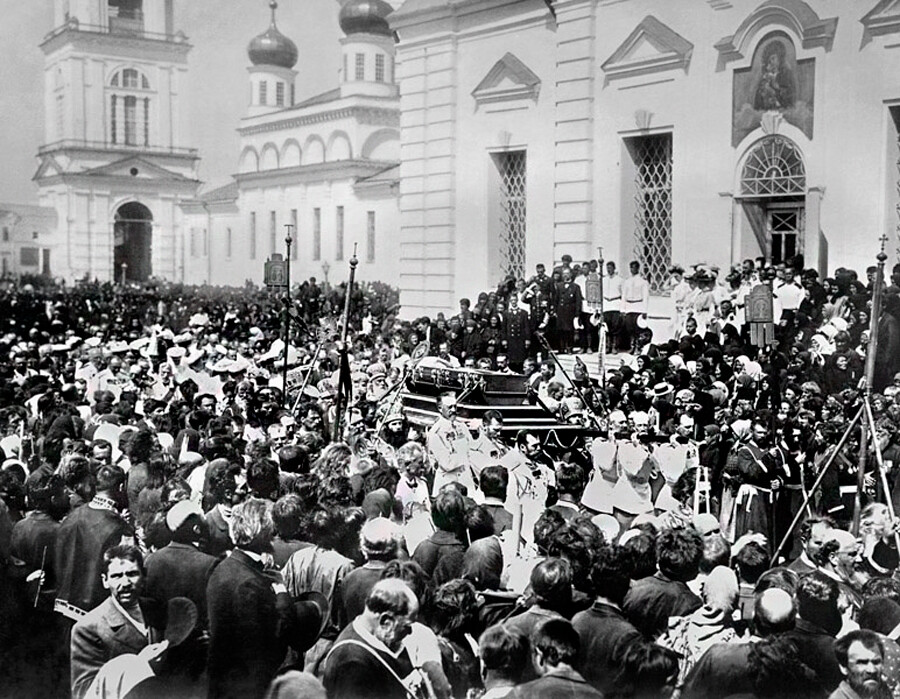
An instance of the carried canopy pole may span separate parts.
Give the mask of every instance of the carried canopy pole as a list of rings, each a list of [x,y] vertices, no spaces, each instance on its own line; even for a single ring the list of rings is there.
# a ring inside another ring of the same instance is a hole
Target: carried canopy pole
[[[287,231],[285,239],[286,249],[285,265],[286,283],[286,294],[284,300],[284,354],[282,370],[283,407],[288,407],[288,387],[287,383],[288,365],[288,359],[290,344],[290,322],[291,300],[290,263],[291,254],[293,224],[284,224]]]
[[[887,239],[887,235],[882,235],[880,252],[877,256],[877,265],[876,278],[874,284],[868,343],[866,350],[866,358],[863,402],[868,406],[871,398],[878,341],[878,329],[879,325],[884,282],[884,267],[887,256],[884,250]],[[857,485],[854,501],[854,509],[851,532],[855,535],[859,536],[860,521],[865,480],[865,472],[867,453],[867,439],[869,432],[867,421],[863,421],[861,428],[860,447],[858,464]],[[871,435],[874,441],[874,422]]]
[[[346,364],[348,351],[347,346],[347,340],[351,297],[353,289],[356,268],[358,264],[357,254],[357,245],[355,242],[353,254],[349,261],[350,269],[349,281],[346,291],[341,333],[341,343],[339,348],[340,360],[339,380],[335,406],[335,420],[333,434],[333,441],[340,441],[343,416],[343,392],[350,388],[343,385],[351,378],[345,375],[344,368]]]

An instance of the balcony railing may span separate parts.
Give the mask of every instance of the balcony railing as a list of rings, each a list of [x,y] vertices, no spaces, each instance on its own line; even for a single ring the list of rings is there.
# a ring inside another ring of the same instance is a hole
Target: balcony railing
[[[172,147],[153,145],[146,146],[142,145],[133,145],[100,141],[93,141],[74,139],[65,139],[46,144],[39,148],[39,155],[62,150],[110,150],[161,155],[173,155],[198,156],[197,148]]]
[[[69,31],[99,34],[104,34],[178,43],[187,43],[187,37],[181,32],[170,34],[144,31],[143,14],[136,12],[128,13],[110,17],[108,25],[94,25],[82,23],[77,18],[71,18],[64,24],[54,29],[45,36],[42,44],[61,34]]]

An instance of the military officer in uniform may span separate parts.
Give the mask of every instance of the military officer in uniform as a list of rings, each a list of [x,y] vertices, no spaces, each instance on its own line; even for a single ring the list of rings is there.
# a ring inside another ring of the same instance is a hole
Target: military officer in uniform
[[[473,440],[465,423],[457,417],[457,396],[452,392],[444,392],[439,398],[440,416],[428,430],[425,443],[435,465],[435,474],[433,486],[433,495],[436,495],[446,483],[459,482],[467,487],[470,493],[474,492],[475,486],[471,468],[470,455]]]
[[[529,354],[531,343],[531,323],[527,312],[518,306],[518,298],[516,294],[511,294],[509,301],[509,308],[504,317],[502,339],[503,346],[508,359],[509,367],[514,371],[521,373],[524,361]]]

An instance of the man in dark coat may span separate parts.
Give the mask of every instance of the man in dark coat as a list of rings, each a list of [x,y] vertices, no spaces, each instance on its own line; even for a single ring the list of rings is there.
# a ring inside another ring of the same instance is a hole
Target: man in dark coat
[[[551,619],[544,622],[534,630],[531,639],[533,662],[540,675],[538,679],[519,685],[510,696],[516,699],[552,699],[558,697],[566,697],[570,699],[602,699],[603,695],[589,684],[581,674],[574,669],[579,658],[581,642],[577,633],[570,622],[564,619]]]
[[[518,306],[518,298],[517,294],[511,294],[509,301],[509,308],[504,317],[502,339],[504,348],[507,355],[510,368],[514,371],[521,373],[523,364],[530,351],[532,329],[528,313]]]
[[[619,547],[604,547],[598,552],[591,571],[591,582],[596,595],[595,601],[591,608],[574,615],[573,624],[581,639],[581,667],[585,678],[594,688],[605,694],[611,694],[625,652],[634,644],[642,641],[642,634],[623,616],[622,605],[630,585],[630,573],[631,565],[627,552]]]
[[[166,524],[172,534],[172,542],[149,556],[146,561],[147,577],[145,588],[147,596],[165,605],[173,597],[185,597],[193,602],[198,612],[198,630],[207,629],[207,583],[219,559],[199,551],[203,536],[203,522],[201,509],[190,501],[182,501],[175,504],[166,515]]]
[[[703,541],[697,531],[685,529],[663,531],[657,539],[657,560],[658,572],[654,575],[635,581],[626,595],[622,606],[626,617],[649,640],[654,640],[667,629],[669,617],[688,615],[701,607],[701,601],[686,584],[697,576],[703,553]]]
[[[408,653],[403,647],[403,639],[410,633],[412,623],[418,611],[418,600],[407,584],[398,579],[384,579],[375,585],[367,598],[364,611],[342,631],[323,662],[324,671],[323,682],[329,697],[363,699],[408,699],[409,694],[404,683],[409,681],[413,668]]]
[[[291,600],[284,586],[276,576],[267,574],[264,561],[272,540],[271,501],[256,498],[250,498],[233,509],[230,528],[235,548],[229,556],[217,566],[210,577],[207,589],[210,640],[208,662],[210,698],[256,699],[263,696],[285,657],[289,641],[297,632],[297,620]]]
[[[121,517],[120,512],[127,504],[125,489],[125,473],[119,466],[103,465],[96,474],[96,493],[91,502],[75,509],[62,522],[58,532],[54,554],[54,565],[58,586],[54,609],[75,622],[100,604],[107,595],[101,583],[101,569],[104,551],[120,543],[133,543],[133,528]]]
[[[458,535],[464,530],[465,503],[458,491],[448,486],[439,492],[432,509],[432,519],[436,527],[436,531],[416,547],[412,557],[429,576],[433,575],[439,564],[444,558],[451,557],[457,564],[450,577],[454,577],[461,571],[463,556],[467,547]]]
[[[557,341],[559,351],[563,353],[571,352],[574,342],[576,322],[580,317],[583,299],[580,287],[572,281],[572,272],[565,269],[562,273],[563,282],[556,284],[556,295]]]

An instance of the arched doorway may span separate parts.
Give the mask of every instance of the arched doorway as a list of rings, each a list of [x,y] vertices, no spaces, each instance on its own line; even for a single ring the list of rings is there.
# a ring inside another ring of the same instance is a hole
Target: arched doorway
[[[759,252],[774,264],[789,263],[791,259],[805,253],[806,203],[806,169],[799,149],[791,139],[776,135],[766,137],[753,146],[745,159],[741,172],[740,199],[759,246]]]
[[[114,277],[116,281],[143,282],[151,276],[152,214],[146,206],[137,202],[130,202],[120,206],[115,215],[114,234]]]

